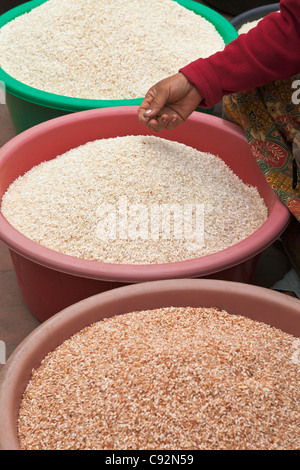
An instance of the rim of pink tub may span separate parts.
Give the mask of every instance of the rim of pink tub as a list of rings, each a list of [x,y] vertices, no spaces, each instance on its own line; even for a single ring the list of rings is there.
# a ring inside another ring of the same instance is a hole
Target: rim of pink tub
[[[288,210],[275,195],[267,221],[254,233],[242,241],[233,246],[219,252],[199,258],[171,263],[151,265],[134,265],[103,263],[75,258],[49,249],[34,242],[20,233],[8,222],[0,211],[0,238],[9,249],[38,264],[64,273],[98,280],[124,282],[141,282],[162,279],[203,276],[219,272],[246,261],[260,253],[277,239],[287,226],[291,217]],[[119,128],[115,130],[114,136],[134,134],[155,135],[168,139],[182,141],[180,134],[182,130],[188,137],[188,141],[198,138],[195,134],[200,128],[213,130],[215,135],[228,136],[244,143],[245,152],[250,152],[244,133],[239,127],[218,117],[198,112],[194,112],[186,122],[173,131],[164,131],[158,134],[150,131],[145,126],[138,122],[137,113],[138,107],[135,106],[112,108],[85,111],[64,116],[40,124],[14,137],[0,149],[0,201],[9,185],[1,181],[6,166],[13,155],[24,152],[24,165],[19,170],[20,176],[32,167],[26,162],[27,150],[37,145],[37,139],[41,144],[41,139],[48,139],[51,135],[54,147],[64,129],[74,128],[74,145],[66,147],[65,151],[93,139],[87,136],[82,141],[75,131],[85,124],[85,129],[91,124],[99,123],[99,138],[111,137],[111,135],[103,135],[100,124],[105,125],[108,120],[118,120]],[[265,191],[272,192],[265,181],[261,171],[254,160],[258,172],[255,176],[260,179]],[[57,154],[51,147],[48,159],[54,158]],[[120,124],[120,119],[124,124],[124,129]]]

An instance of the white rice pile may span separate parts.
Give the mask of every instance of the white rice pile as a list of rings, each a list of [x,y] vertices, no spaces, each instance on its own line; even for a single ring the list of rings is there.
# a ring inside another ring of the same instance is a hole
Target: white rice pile
[[[299,450],[300,441],[299,420],[299,364],[293,356],[297,342],[295,337],[261,322],[213,308],[170,307],[161,309],[127,313],[106,319],[84,328],[47,355],[37,369],[33,371],[22,400],[18,422],[18,435],[22,450],[187,450],[187,457],[192,450]]]
[[[257,20],[255,20],[248,22],[244,23],[238,30],[238,34],[246,34],[252,29],[257,26],[260,21],[266,17],[262,17]],[[278,12],[280,11],[279,9]]]
[[[9,222],[20,232],[35,242],[54,250],[74,257],[108,263],[139,264],[166,263],[196,258],[220,251],[243,240],[257,230],[267,219],[267,209],[256,188],[245,185],[220,158],[197,150],[183,144],[166,140],[155,136],[127,136],[94,141],[74,149],[48,162],[43,162],[15,181],[8,189],[2,200],[2,212]],[[175,215],[171,210],[174,206],[180,209]],[[113,234],[109,230],[113,227],[117,228]],[[184,225],[189,218],[191,225]],[[199,235],[203,232],[204,242]],[[200,223],[204,219],[204,228]]]
[[[257,26],[257,25],[263,18],[258,19],[260,20],[254,20],[243,24],[238,30],[238,34],[246,34],[252,29]]]
[[[88,99],[130,99],[143,97],[152,84],[177,72],[179,68],[200,57],[206,57],[224,48],[224,41],[212,24],[202,17],[187,9],[172,0],[113,0],[48,0],[46,3],[15,19],[0,30],[0,65],[9,74],[23,83],[41,90],[60,95]]]

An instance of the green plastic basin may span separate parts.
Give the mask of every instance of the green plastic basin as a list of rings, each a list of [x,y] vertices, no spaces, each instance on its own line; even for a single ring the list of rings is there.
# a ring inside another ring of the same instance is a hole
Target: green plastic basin
[[[137,106],[142,102],[143,96],[139,99],[107,100],[92,100],[67,97],[46,92],[37,89],[26,85],[10,76],[0,67],[0,81],[4,82],[6,89],[6,101],[16,133],[19,133],[42,122],[67,114],[92,109],[125,106]],[[205,18],[213,24],[225,42],[226,45],[237,37],[236,29],[221,15],[210,8],[191,0],[173,0]],[[36,7],[44,3],[49,0],[33,0],[17,7],[7,12],[0,17],[0,28],[22,14],[27,13]],[[212,110],[202,110],[211,114]]]

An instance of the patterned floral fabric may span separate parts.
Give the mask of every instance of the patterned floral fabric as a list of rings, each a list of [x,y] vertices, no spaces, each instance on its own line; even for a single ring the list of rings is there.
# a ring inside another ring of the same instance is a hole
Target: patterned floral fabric
[[[235,123],[243,128],[253,155],[264,174],[267,181],[277,195],[300,223],[300,170],[297,166],[293,153],[293,141],[300,128],[300,105],[295,98],[297,95],[292,85],[296,80],[300,80],[300,73],[296,76],[287,80],[273,82],[261,87],[225,97],[223,101],[223,118]]]

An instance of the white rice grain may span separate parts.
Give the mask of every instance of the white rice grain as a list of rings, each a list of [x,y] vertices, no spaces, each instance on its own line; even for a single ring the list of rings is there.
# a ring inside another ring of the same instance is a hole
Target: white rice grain
[[[256,20],[250,21],[245,23],[238,29],[238,33],[239,35],[243,34],[247,34],[250,30],[257,26],[260,21],[266,17],[262,17]],[[278,12],[280,11],[279,9]]]
[[[257,24],[264,18],[259,18],[261,19],[251,21],[249,22],[244,23],[238,30],[238,34],[240,35],[242,34],[246,34],[252,29],[257,26]]]

